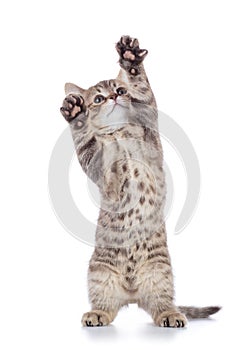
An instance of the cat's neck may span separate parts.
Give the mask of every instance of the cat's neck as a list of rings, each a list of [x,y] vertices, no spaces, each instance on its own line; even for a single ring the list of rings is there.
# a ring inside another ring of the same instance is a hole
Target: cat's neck
[[[110,142],[112,142],[122,140],[129,140],[129,139],[133,140],[137,139],[140,140],[144,135],[144,129],[142,126],[131,124],[126,124],[114,130],[107,130],[107,132],[99,131],[99,133],[97,133],[97,137],[103,142],[106,144]]]

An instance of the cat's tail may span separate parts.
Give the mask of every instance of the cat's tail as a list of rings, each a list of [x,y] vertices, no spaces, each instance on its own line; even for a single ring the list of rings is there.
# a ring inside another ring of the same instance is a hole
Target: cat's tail
[[[179,306],[178,308],[180,312],[184,313],[187,318],[190,319],[195,319],[206,318],[213,314],[217,313],[217,312],[222,308],[218,306],[200,307],[193,307]]]

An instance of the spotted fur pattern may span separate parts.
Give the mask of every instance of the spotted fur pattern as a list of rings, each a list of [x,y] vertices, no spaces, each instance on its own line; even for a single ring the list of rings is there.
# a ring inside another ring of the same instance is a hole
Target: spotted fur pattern
[[[66,97],[60,110],[70,126],[79,162],[86,173],[99,188],[101,196],[101,208],[98,220],[95,249],[89,265],[88,279],[89,297],[93,310],[84,314],[82,320],[83,326],[102,326],[111,323],[121,307],[130,303],[136,303],[151,315],[156,325],[164,327],[184,327],[187,321],[185,317],[207,317],[219,309],[177,308],[174,303],[174,291],[172,270],[167,245],[165,224],[163,214],[166,190],[163,168],[163,154],[158,131],[156,102],[142,63],[148,52],[139,48],[138,40],[124,35],[116,45],[121,69],[116,79],[103,81],[86,90],[72,84],[65,84]]]

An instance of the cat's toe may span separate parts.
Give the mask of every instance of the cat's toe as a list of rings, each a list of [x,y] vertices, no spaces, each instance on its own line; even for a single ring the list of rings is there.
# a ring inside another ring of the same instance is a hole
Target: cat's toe
[[[131,36],[122,36],[120,40],[120,42],[122,45],[132,49],[135,48],[139,48],[139,43],[138,39],[130,37]]]
[[[83,105],[84,101],[82,97],[79,95],[72,94],[68,95],[65,99],[68,103],[71,103],[74,107],[74,105],[81,106]]]

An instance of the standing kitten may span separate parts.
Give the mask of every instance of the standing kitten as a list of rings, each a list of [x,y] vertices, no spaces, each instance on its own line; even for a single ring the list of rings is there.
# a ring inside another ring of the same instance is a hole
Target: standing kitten
[[[176,307],[174,303],[174,291],[172,269],[166,241],[166,232],[163,212],[165,201],[165,179],[163,169],[163,154],[158,130],[156,102],[143,66],[143,61],[148,52],[139,48],[138,40],[124,35],[117,44],[116,48],[120,57],[119,61],[121,68],[117,79],[100,82],[86,91],[72,84],[65,84],[66,97],[60,110],[70,126],[79,162],[86,173],[99,188],[101,196],[101,206],[96,233],[96,246],[89,265],[88,281],[89,287],[89,297],[92,307],[91,311],[83,315],[81,323],[85,326],[104,326],[112,322],[121,307],[130,303],[136,303],[151,315],[156,325],[166,327],[185,327],[188,318],[204,318],[218,311],[219,307],[196,308],[190,307]]]

